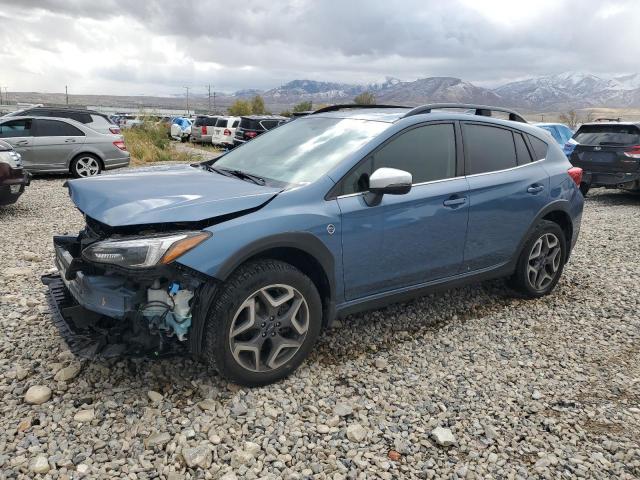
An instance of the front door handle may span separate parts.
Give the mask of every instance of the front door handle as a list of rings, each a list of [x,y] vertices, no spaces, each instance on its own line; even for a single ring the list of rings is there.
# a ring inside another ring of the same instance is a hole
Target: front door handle
[[[533,194],[539,193],[540,192],[544,190],[544,186],[542,185],[533,185],[529,187],[528,186],[527,192]]]
[[[28,144],[28,141],[24,140],[22,141],[18,141],[14,144],[17,146],[24,146]]]
[[[443,204],[446,207],[452,207],[459,206],[465,204],[467,200],[466,197],[458,197],[454,198],[450,198],[444,201]]]

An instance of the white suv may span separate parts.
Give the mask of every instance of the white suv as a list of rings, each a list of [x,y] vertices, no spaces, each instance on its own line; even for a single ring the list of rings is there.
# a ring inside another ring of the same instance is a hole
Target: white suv
[[[220,145],[226,147],[233,147],[234,145],[233,139],[237,128],[240,122],[240,117],[230,116],[226,117],[219,117],[213,129],[212,138],[212,145]]]

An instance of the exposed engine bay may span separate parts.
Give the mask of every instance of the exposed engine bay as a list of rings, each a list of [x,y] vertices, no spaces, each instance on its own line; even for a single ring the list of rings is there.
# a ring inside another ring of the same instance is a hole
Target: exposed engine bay
[[[174,262],[162,264],[160,254],[167,255],[178,242],[190,241],[199,235],[175,230],[171,234],[148,231],[122,234],[112,231],[107,234],[89,223],[78,236],[59,236],[53,238],[59,274],[43,276],[43,282],[49,286],[49,303],[60,331],[74,353],[85,358],[128,356],[157,356],[183,353],[189,350],[189,342],[196,291],[210,279]],[[145,268],[127,268],[117,264],[124,261],[137,263]],[[145,262],[151,257],[158,263],[148,267]],[[136,241],[140,242],[146,250],[142,250]],[[164,249],[159,251],[154,241]]]

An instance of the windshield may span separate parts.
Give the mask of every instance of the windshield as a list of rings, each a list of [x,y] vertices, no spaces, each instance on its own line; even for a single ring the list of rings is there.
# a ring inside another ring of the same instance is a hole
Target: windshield
[[[630,125],[624,125],[607,124],[603,125],[582,125],[573,137],[578,143],[586,145],[622,145],[626,146],[640,144],[640,131],[637,127]]]
[[[215,167],[241,171],[264,178],[290,183],[310,183],[322,176],[350,154],[358,150],[390,125],[384,122],[348,119],[313,117],[305,117],[270,131],[248,142],[244,145],[228,153],[215,162]]]

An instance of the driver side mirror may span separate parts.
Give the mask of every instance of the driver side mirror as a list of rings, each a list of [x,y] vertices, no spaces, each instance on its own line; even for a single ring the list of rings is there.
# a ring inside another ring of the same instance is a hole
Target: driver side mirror
[[[379,168],[372,173],[369,179],[369,191],[365,198],[365,200],[369,206],[373,206],[379,204],[384,194],[401,195],[406,194],[411,190],[412,184],[412,177],[411,173],[402,170],[391,168]]]

